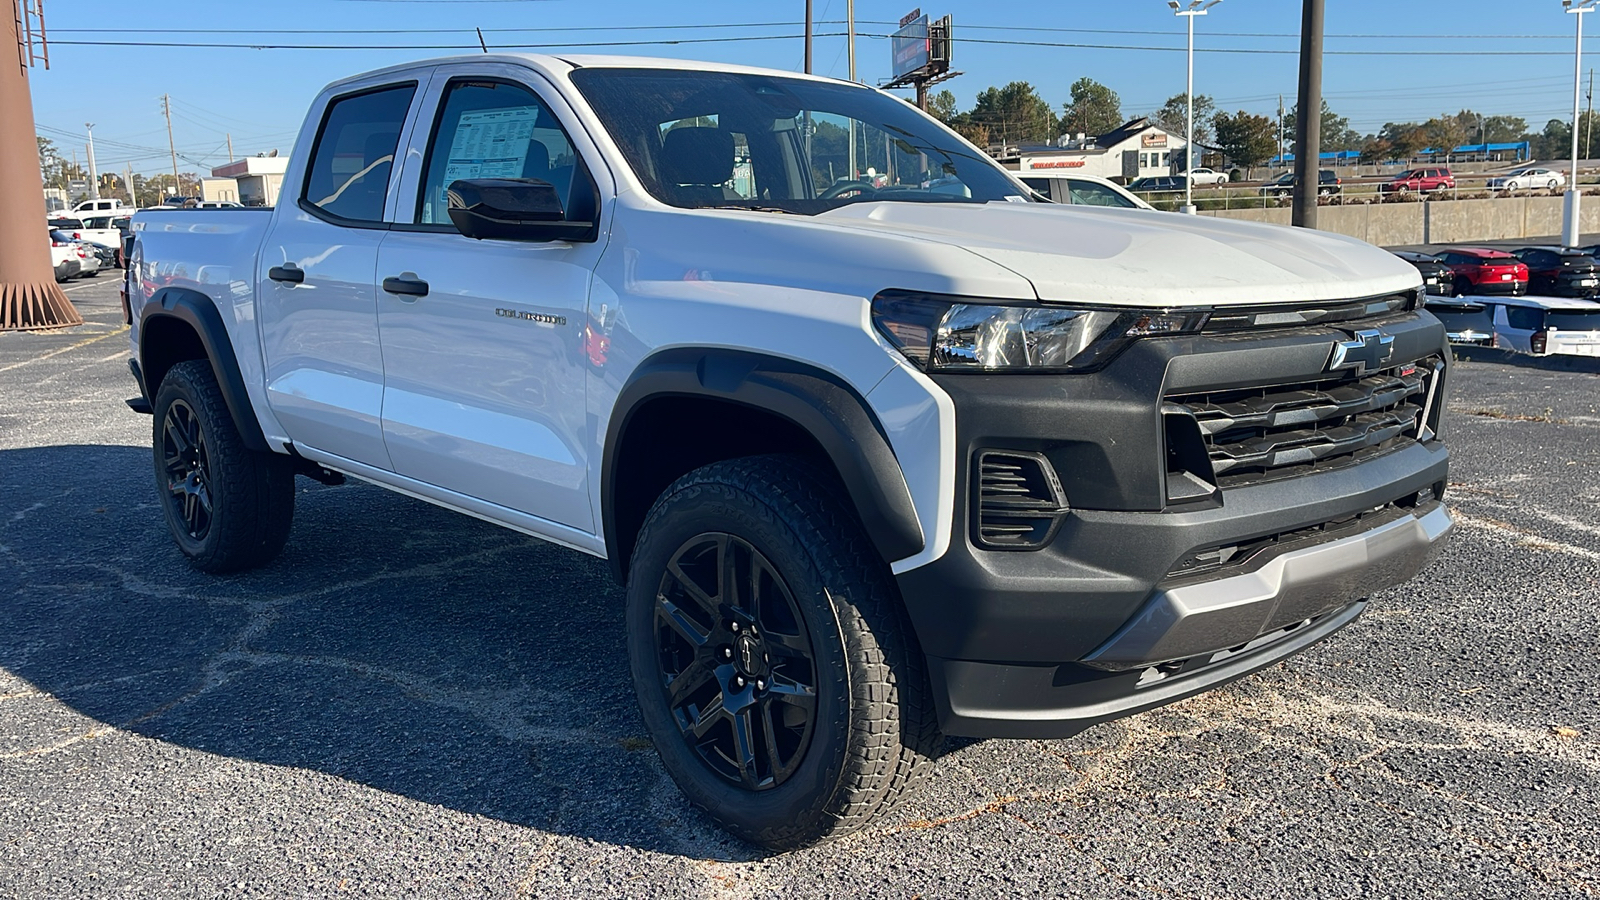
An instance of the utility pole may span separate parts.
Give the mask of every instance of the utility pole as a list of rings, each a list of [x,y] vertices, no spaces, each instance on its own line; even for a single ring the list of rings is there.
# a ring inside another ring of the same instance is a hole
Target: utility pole
[[[1296,120],[1297,153],[1294,170],[1296,174],[1293,198],[1292,225],[1312,229],[1317,227],[1320,151],[1320,130],[1322,99],[1322,66],[1324,23],[1324,0],[1304,0],[1301,39],[1298,110]]]
[[[230,163],[234,162],[234,153],[231,141],[231,133],[226,134],[228,152]]]
[[[812,10],[813,4],[812,0],[805,1],[804,54],[804,71],[807,75],[812,73],[813,37],[813,19]]]
[[[171,154],[172,169],[174,177],[174,195],[180,190],[180,182],[171,125],[170,95],[164,94],[163,98],[164,110],[169,141],[169,150]]]
[[[137,196],[133,180],[133,175],[130,164],[125,165],[124,179],[130,206],[138,208]]]
[[[98,177],[95,157],[92,131],[94,123],[84,123],[88,133],[87,154],[89,173],[89,199],[100,199]]]
[[[1595,159],[1594,148],[1590,144],[1595,135],[1595,69],[1589,69],[1589,112],[1583,117],[1588,121],[1584,123],[1584,159],[1589,160]],[[89,165],[95,165],[91,161]]]
[[[847,40],[848,72],[849,80],[854,83],[857,77],[856,69],[854,0],[847,0]],[[857,154],[857,138],[855,126],[855,120],[852,118],[847,121],[849,127],[848,144],[849,160],[846,177],[852,180],[856,180]]]
[[[1581,189],[1578,182],[1580,113],[1581,104],[1583,16],[1595,9],[1597,0],[1563,0],[1563,6],[1567,13],[1576,15],[1574,106],[1572,133],[1572,166],[1568,188],[1565,194],[1562,239],[1562,245],[1566,247],[1577,246],[1580,238],[1581,212]]]
[[[1284,164],[1285,149],[1283,121],[1285,112],[1283,100],[1283,96],[1280,92],[1278,106],[1278,122],[1277,126],[1278,146],[1279,152],[1277,161],[1280,167]]]

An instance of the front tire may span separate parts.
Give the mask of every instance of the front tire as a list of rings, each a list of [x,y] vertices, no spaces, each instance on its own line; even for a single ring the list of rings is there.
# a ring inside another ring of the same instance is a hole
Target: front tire
[[[795,457],[764,456],[717,463],[684,475],[659,498],[645,520],[632,559],[627,592],[627,635],[632,672],[643,718],[664,765],[686,796],[729,831],[746,840],[778,851],[799,848],[858,829],[884,816],[931,772],[941,741],[919,648],[889,572],[833,479]]]
[[[289,534],[294,504],[294,468],[287,456],[247,449],[229,412],[208,360],[191,360],[175,364],[162,379],[153,406],[153,442],[156,483],[168,528],[179,548],[197,569],[215,574],[245,570],[266,564],[280,552]]]

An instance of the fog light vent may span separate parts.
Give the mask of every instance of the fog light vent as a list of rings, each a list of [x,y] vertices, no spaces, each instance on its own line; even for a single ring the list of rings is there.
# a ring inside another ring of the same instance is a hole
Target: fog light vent
[[[1017,451],[983,451],[978,454],[973,481],[975,488],[974,542],[987,549],[1025,550],[1038,549],[1050,541],[1068,510],[1067,499],[1052,466],[1043,455]]]

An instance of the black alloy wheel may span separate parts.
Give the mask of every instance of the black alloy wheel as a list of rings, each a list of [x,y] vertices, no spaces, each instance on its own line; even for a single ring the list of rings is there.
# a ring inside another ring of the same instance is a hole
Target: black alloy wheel
[[[771,790],[793,775],[810,745],[817,709],[816,658],[805,623],[791,591],[769,560],[746,541],[728,533],[708,532],[691,537],[671,557],[656,594],[654,623],[661,683],[670,712],[686,743],[709,769],[728,782],[755,791]]]
[[[192,407],[183,399],[174,399],[168,408],[162,426],[161,459],[167,476],[165,498],[177,520],[183,524],[189,538],[203,542],[210,530],[213,512],[208,453],[199,420]]]
[[[180,550],[197,569],[212,573],[235,572],[259,566],[275,557],[287,541],[294,510],[294,462],[284,454],[249,450],[239,432],[208,360],[185,360],[174,365],[160,377],[152,401],[152,460],[158,498],[169,530]]]

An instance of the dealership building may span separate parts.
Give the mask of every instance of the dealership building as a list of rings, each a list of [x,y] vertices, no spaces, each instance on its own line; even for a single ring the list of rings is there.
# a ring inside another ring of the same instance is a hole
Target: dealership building
[[[1147,118],[1137,118],[1102,136],[1064,135],[1055,146],[1024,146],[1008,148],[997,157],[1007,167],[1022,173],[1060,171],[1083,173],[1126,182],[1139,178],[1175,174],[1174,165],[1182,163],[1182,151],[1187,145],[1183,135],[1174,134],[1156,125]]]

